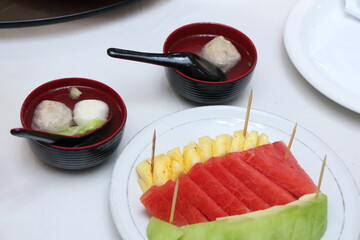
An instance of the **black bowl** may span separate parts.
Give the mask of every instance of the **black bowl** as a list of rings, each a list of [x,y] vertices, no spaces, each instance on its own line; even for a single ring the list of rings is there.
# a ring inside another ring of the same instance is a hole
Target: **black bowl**
[[[166,75],[169,82],[172,87],[177,93],[185,98],[198,103],[205,104],[220,104],[231,100],[238,96],[246,87],[250,81],[257,62],[257,52],[254,44],[245,34],[236,29],[223,24],[213,23],[193,23],[184,26],[177,29],[169,35],[164,44],[163,49],[163,53],[180,52],[190,52],[199,54],[203,46],[212,39],[217,36],[221,36],[230,41],[237,49],[241,55],[242,59],[237,63],[233,69],[226,73],[227,81],[217,82],[209,82],[189,77],[177,70],[169,68],[165,68]]]
[[[25,100],[22,106],[20,116],[23,127],[27,128],[31,128],[31,124],[35,108],[43,100],[52,100],[62,102],[72,109],[78,101],[86,99],[98,99],[107,103],[113,115],[112,120],[106,125],[106,129],[96,136],[92,137],[92,141],[80,147],[64,147],[53,145],[38,141],[27,139],[28,143],[33,152],[42,160],[50,165],[58,168],[75,170],[93,167],[106,161],[118,147],[123,135],[127,114],[126,106],[124,102],[117,92],[108,86],[100,82],[94,80],[81,78],[65,78],[48,82],[34,89]],[[83,93],[79,99],[74,100],[69,97],[69,88],[76,87]]]

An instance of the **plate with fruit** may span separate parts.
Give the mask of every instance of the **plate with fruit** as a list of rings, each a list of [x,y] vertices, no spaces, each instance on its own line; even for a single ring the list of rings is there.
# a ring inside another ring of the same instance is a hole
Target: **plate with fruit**
[[[340,158],[329,146],[310,132],[299,125],[291,147],[291,152],[286,156],[286,144],[290,139],[295,123],[275,115],[261,111],[252,109],[246,133],[242,132],[246,114],[246,108],[226,106],[206,106],[186,110],[165,116],[141,130],[127,145],[117,160],[113,173],[110,190],[110,203],[113,219],[122,239],[189,239],[193,238],[216,239],[252,239],[256,236],[263,240],[272,235],[283,239],[293,236],[289,239],[312,239],[357,239],[360,231],[360,213],[359,192],[351,176]],[[241,189],[240,195],[247,196],[242,199],[234,193],[240,189],[239,180],[259,198],[258,203]],[[316,190],[323,159],[326,154],[327,160],[322,180],[321,191],[317,196]],[[232,190],[224,182],[225,177],[218,172],[224,168],[232,180],[229,184],[235,186]],[[171,211],[172,204],[171,197],[177,193],[176,211]],[[156,133],[156,141],[153,161],[148,162],[152,155],[154,130]],[[237,173],[238,169],[243,169],[234,158],[240,158],[247,170]],[[199,196],[193,202],[189,201],[194,195]],[[270,161],[261,161],[260,154]],[[200,192],[213,198],[207,200]],[[299,238],[294,232],[303,232]],[[251,187],[251,181],[259,183]],[[281,152],[285,157],[276,157]],[[208,190],[215,185],[217,190]],[[311,219],[311,223],[306,223],[306,219]],[[192,202],[188,206],[183,202]],[[179,191],[168,191],[175,188]],[[240,178],[247,175],[247,179]]]

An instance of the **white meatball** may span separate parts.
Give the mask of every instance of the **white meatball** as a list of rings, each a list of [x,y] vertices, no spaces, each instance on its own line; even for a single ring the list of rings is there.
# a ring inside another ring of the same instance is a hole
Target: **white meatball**
[[[203,47],[201,52],[201,56],[221,69],[224,73],[228,71],[235,66],[237,62],[241,60],[241,56],[234,45],[229,41],[227,40],[222,36],[217,36],[219,37],[216,37],[210,41]]]
[[[72,124],[72,113],[71,109],[66,106],[65,104],[55,101],[48,100],[44,100],[36,107],[32,121],[32,128],[39,130],[50,132],[55,132],[60,129],[68,127]]]
[[[90,99],[88,100],[83,100],[77,103],[75,106],[73,111],[74,115],[74,120],[77,125],[81,126],[86,124],[90,121],[94,119],[99,119],[106,120],[108,116],[109,112],[109,108],[107,104],[100,100]]]

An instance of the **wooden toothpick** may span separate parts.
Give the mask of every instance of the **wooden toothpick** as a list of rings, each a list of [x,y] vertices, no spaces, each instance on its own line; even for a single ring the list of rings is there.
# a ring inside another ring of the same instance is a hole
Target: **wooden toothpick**
[[[316,195],[315,199],[316,197],[317,199],[320,192],[320,189],[322,182],[324,171],[326,164],[327,159],[327,155],[325,155],[322,165],[320,174],[318,182]]]
[[[247,109],[245,121],[243,131],[243,136],[246,137],[248,125],[250,113],[252,101],[253,94],[253,90],[251,89],[248,99]]]
[[[178,178],[175,183],[174,191],[173,196],[171,208],[170,215],[169,223],[173,223],[175,211],[176,204],[178,192],[178,187],[179,189],[178,182]]]
[[[152,141],[152,147],[151,162],[151,171],[153,174],[154,168],[154,161],[155,153],[156,137],[156,130],[154,130]]]
[[[297,123],[296,123],[293,129],[292,134],[289,141],[287,148],[287,150],[285,154],[285,159],[288,159],[290,152],[291,147],[295,136],[297,127]]]

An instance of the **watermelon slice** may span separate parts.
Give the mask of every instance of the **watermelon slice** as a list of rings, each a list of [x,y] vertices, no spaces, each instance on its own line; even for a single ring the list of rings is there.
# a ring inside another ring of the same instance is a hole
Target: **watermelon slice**
[[[244,161],[253,167],[258,170],[278,185],[282,187],[292,194],[298,198],[306,194],[316,192],[317,189],[316,186],[302,168],[298,164],[295,158],[292,157],[291,160],[285,158],[285,152],[283,154],[279,151],[271,144],[267,144],[249,150],[247,151],[255,154],[252,158],[244,158]]]
[[[270,207],[270,205],[266,203],[243,183],[237,178],[233,175],[225,168],[219,162],[227,160],[222,157],[215,157],[208,160],[204,165],[207,170],[212,173],[215,178],[221,183],[236,197],[251,211],[262,210]]]
[[[190,171],[187,175],[211,198],[224,210],[230,215],[238,215],[243,214],[249,212],[249,209],[240,201],[226,188],[208,171],[207,171],[202,163],[198,163],[193,166]]]
[[[303,184],[309,185],[308,186],[308,188],[312,188],[312,192],[316,192],[317,188],[315,184],[309,176],[305,171],[304,168],[303,170],[294,156],[290,151],[287,159],[292,166],[293,167],[297,168],[297,174],[302,178]],[[287,149],[287,145],[282,141],[277,141],[272,144],[279,152],[281,156],[285,156]]]
[[[183,195],[185,194],[181,192],[185,190],[183,189],[179,189],[175,207],[176,211],[180,212],[180,214],[184,216],[184,217],[190,225],[191,224],[210,221],[197,209],[193,204],[192,206],[191,202]],[[174,192],[175,184],[175,182],[170,180],[164,185],[160,188],[159,188],[164,195],[170,200],[172,201]]]
[[[222,157],[215,157],[204,163],[195,164],[188,174],[182,175],[179,179],[179,189],[175,214],[173,223],[178,226],[211,221],[230,215],[239,215],[253,211],[263,210],[276,205],[284,205],[294,201],[305,194],[316,192],[316,187],[312,180],[299,165],[294,157],[290,154],[288,159],[284,158],[286,149],[286,145],[280,141],[275,143],[261,146],[246,151],[229,153]],[[152,187],[140,198],[150,215],[165,221],[169,220],[174,190],[174,181],[170,181],[160,187],[156,186]]]
[[[186,175],[182,175],[179,179],[179,189],[178,196],[183,195],[196,207],[210,220],[212,221],[219,217],[224,217],[229,215],[212,199],[197,185]]]
[[[225,168],[241,181],[267,203],[271,206],[278,205],[284,205],[297,199],[294,196],[284,189],[276,184],[268,178],[263,174],[245,162],[254,157],[254,153],[247,151],[242,152],[238,152],[230,153],[226,155],[221,163]]]
[[[169,221],[172,201],[165,197],[165,195],[160,191],[160,187],[154,185],[143,194],[140,199],[143,204],[151,216],[153,216],[160,219],[164,221]],[[177,211],[175,211],[173,223],[174,225],[179,226],[187,225],[188,223],[186,219]]]

